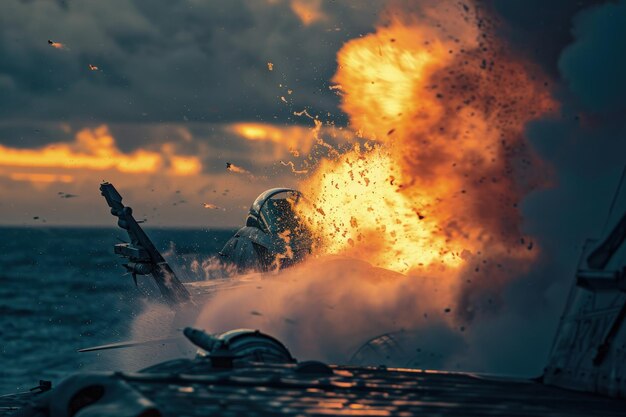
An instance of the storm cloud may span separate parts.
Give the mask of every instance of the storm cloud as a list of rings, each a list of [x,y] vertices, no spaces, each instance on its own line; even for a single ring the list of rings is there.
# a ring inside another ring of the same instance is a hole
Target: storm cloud
[[[335,69],[335,53],[344,41],[371,30],[378,15],[378,7],[357,2],[334,2],[320,4],[320,19],[304,24],[287,1],[247,1],[211,2],[188,0],[180,2],[158,1],[70,1],[61,3],[44,0],[29,1],[9,0],[2,4],[0,16],[0,87],[3,91],[0,106],[0,121],[39,120],[130,122],[228,121],[257,119],[290,121],[293,109],[308,108],[315,112],[336,113],[338,98],[328,90],[328,83]],[[64,44],[62,49],[51,48],[47,40]],[[279,99],[287,95],[287,87],[293,91],[287,104]],[[268,62],[272,62],[273,70],[268,71]]]
[[[41,172],[31,169],[0,168],[0,187],[3,195],[11,195],[13,202],[0,205],[4,222],[24,224],[35,210],[54,223],[94,222],[79,214],[74,206],[45,213],[60,203],[54,199],[34,209],[33,190],[53,195],[60,186],[81,197],[82,204],[97,204],[97,183],[103,179],[123,181],[132,184],[145,183],[164,194],[179,189],[203,203],[228,197],[230,202],[218,201],[234,213],[225,217],[217,215],[211,224],[227,227],[238,225],[245,209],[257,194],[274,184],[291,185],[297,178],[280,162],[286,158],[299,163],[286,146],[266,140],[249,141],[232,131],[233,122],[260,122],[282,128],[299,125],[301,132],[286,129],[284,135],[296,133],[306,142],[313,139],[308,133],[314,122],[293,112],[305,110],[343,125],[337,95],[327,87],[336,68],[335,53],[346,40],[372,30],[382,4],[376,5],[353,2],[250,1],[212,2],[189,0],[181,2],[155,1],[88,1],[9,0],[0,4],[0,145],[13,149],[32,149],[73,143],[78,132],[106,125],[121,153],[140,151],[159,152],[165,148],[182,156],[200,159],[203,178],[176,184],[159,176],[124,177],[108,172]],[[205,224],[203,210],[181,217],[179,206],[159,209],[165,222]],[[248,178],[224,175],[227,161],[245,167],[257,180],[251,185]],[[73,178],[73,183],[40,185],[14,180],[27,178]]]

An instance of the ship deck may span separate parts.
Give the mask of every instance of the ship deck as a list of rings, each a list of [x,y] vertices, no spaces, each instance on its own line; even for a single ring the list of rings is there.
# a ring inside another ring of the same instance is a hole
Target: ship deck
[[[134,394],[129,398],[118,394],[86,406],[74,415],[79,417],[90,408],[89,416],[109,415],[106,410],[120,412],[137,397],[148,407],[141,416],[256,416],[276,415],[285,416],[336,416],[351,415],[384,416],[542,416],[561,417],[626,416],[625,401],[546,386],[536,381],[469,374],[397,369],[357,367],[331,367],[332,373],[324,374],[317,366],[256,364],[225,370],[212,369],[206,362],[195,360],[178,360],[158,365],[140,373],[82,374],[71,378],[54,389],[29,400],[30,404],[19,415],[46,416],[56,407],[53,403],[76,397],[71,391],[82,384],[98,384],[119,393],[121,388]],[[8,404],[9,396],[0,400],[0,415],[10,415],[12,411],[1,407],[16,407]]]

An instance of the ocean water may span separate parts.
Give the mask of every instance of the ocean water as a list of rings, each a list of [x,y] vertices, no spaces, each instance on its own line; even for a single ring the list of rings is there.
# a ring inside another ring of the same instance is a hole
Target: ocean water
[[[121,265],[122,260],[113,254],[113,245],[121,239],[127,240],[125,232],[114,228],[34,228],[0,227],[0,394],[22,391],[36,386],[40,379],[56,381],[69,374],[86,369],[99,369],[98,355],[77,353],[77,349],[130,339],[130,325],[142,309],[142,301],[150,296],[150,286],[143,283],[137,289]],[[232,234],[233,230],[191,230],[165,229],[151,230],[146,226],[146,231],[184,281],[196,279],[186,266],[192,258],[202,259],[215,256]],[[150,277],[138,277],[146,281]]]

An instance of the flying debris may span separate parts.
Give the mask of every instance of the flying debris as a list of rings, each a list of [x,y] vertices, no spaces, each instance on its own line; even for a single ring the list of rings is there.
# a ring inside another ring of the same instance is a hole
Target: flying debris
[[[91,64],[89,64],[88,67],[91,71],[95,71],[99,70],[99,67]]]
[[[311,115],[306,108],[301,111],[295,111],[294,110],[293,115],[298,116],[305,116],[310,119],[312,120],[316,120],[316,118]]]
[[[63,50],[68,48],[63,44],[59,42],[55,42],[49,39],[48,40],[48,45],[56,49],[61,49]]]
[[[304,169],[303,170],[299,170],[295,168],[295,164],[291,161],[286,161],[288,162],[282,161],[280,161],[281,165],[290,167],[292,173],[297,174],[304,174],[308,173],[308,170]]]
[[[66,199],[79,197],[79,195],[71,194],[70,193],[58,192],[58,194],[60,198],[64,198]]]
[[[251,174],[250,171],[247,170],[232,163],[228,162],[226,164],[226,169],[232,172],[242,174]]]
[[[273,63],[269,62],[267,62],[267,66],[269,71],[273,71]]]
[[[203,203],[203,208],[208,209],[220,209],[220,207],[214,204],[210,203]]]

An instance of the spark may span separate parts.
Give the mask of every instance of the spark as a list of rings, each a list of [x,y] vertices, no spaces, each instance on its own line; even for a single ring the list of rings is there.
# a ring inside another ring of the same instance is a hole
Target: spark
[[[228,162],[226,164],[226,168],[228,171],[240,174],[244,174],[251,175],[251,172],[247,170],[232,163]]]

